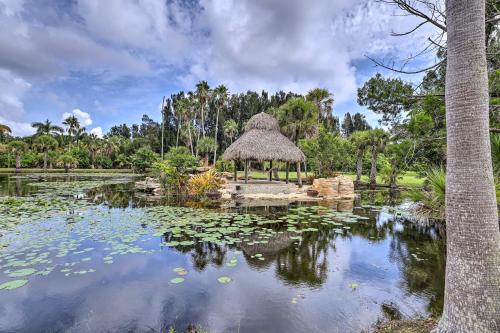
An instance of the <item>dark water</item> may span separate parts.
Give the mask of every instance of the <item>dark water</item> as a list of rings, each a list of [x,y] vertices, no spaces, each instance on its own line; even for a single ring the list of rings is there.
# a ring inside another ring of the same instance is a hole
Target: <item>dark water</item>
[[[173,325],[180,332],[191,322],[211,332],[359,332],[367,329],[379,318],[411,317],[439,313],[442,305],[444,282],[444,242],[439,227],[415,225],[407,221],[396,206],[375,206],[386,200],[382,194],[363,194],[361,202],[330,202],[320,206],[297,203],[285,206],[249,207],[208,209],[169,206],[164,202],[133,192],[128,179],[119,178],[10,178],[0,176],[2,195],[18,196],[18,201],[0,204],[0,267],[0,284],[17,279],[28,280],[24,286],[11,290],[0,290],[0,332],[165,332]],[[32,274],[19,277],[8,276],[19,271]],[[225,285],[217,280],[227,276],[231,281]],[[175,284],[175,278],[185,279],[182,283]],[[180,275],[173,268],[182,268]]]

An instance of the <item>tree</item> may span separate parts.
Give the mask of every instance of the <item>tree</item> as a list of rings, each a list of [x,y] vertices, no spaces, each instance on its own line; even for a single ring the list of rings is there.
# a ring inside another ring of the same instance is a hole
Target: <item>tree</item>
[[[209,153],[214,152],[217,148],[217,144],[215,140],[213,138],[209,137],[205,137],[205,138],[200,139],[197,144],[197,150],[201,153],[205,153],[204,164],[206,166],[208,165]]]
[[[349,138],[356,150],[356,178],[355,182],[358,183],[360,182],[362,173],[363,159],[366,149],[369,144],[369,131],[357,131],[352,134]]]
[[[409,151],[411,146],[410,140],[402,140],[399,142],[393,142],[389,144],[385,147],[384,154],[388,161],[388,165],[384,169],[384,179],[388,182],[391,189],[397,189],[397,180],[398,176],[402,173],[410,161]]]
[[[156,162],[159,158],[158,154],[154,153],[150,148],[143,147],[138,149],[136,153],[131,156],[131,162],[133,170],[141,173],[146,171],[146,169],[151,168],[154,162]]]
[[[50,120],[46,119],[46,121],[42,122],[34,122],[30,125],[36,129],[36,134],[39,135],[43,134],[48,135],[55,135],[63,133],[63,128],[59,126],[53,124]]]
[[[0,139],[2,139],[7,135],[11,133],[11,128],[9,126],[2,124],[0,124]]]
[[[377,182],[376,183],[377,169],[377,161],[379,153],[383,151],[388,137],[386,132],[381,129],[376,129],[368,131],[368,143],[371,148],[371,152],[372,156],[371,159],[370,182],[370,187],[375,187]]]
[[[227,88],[223,85],[220,85],[214,89],[214,97],[217,110],[216,115],[215,136],[214,134],[215,142],[216,144],[217,142],[218,136],[218,132],[219,114],[221,109],[226,107],[227,102],[228,98],[228,92]],[[213,164],[215,165],[217,157],[217,143],[216,146],[214,150],[214,159]]]
[[[68,152],[63,154],[58,158],[58,164],[62,165],[66,173],[68,173],[70,169],[74,168],[78,166],[78,160],[73,156],[69,153]]]
[[[196,86],[196,97],[197,97],[200,108],[201,122],[201,128],[202,136],[205,137],[205,117],[204,110],[205,112],[205,107],[210,96],[210,88],[207,82],[205,81],[200,81]]]
[[[403,82],[401,79],[383,78],[381,74],[377,73],[374,77],[370,78],[362,87],[358,89],[358,104],[362,106],[367,106],[369,110],[373,111],[374,113],[382,115],[381,123],[384,125],[389,125],[393,127],[399,125],[405,112],[409,110],[413,102],[413,89],[411,84]]]
[[[56,139],[51,136],[47,134],[42,134],[38,136],[37,136],[34,141],[34,147],[42,152],[43,152],[43,169],[45,170],[47,169],[48,161],[48,152],[54,149],[58,146],[58,143]],[[49,130],[50,132],[50,127]]]
[[[80,127],[80,124],[78,118],[75,117],[77,116],[71,115],[64,119],[63,124],[63,125],[67,126],[67,131],[70,136],[71,136],[75,135]]]
[[[238,126],[236,122],[232,119],[230,119],[225,122],[223,127],[224,133],[224,135],[230,139],[231,145],[232,143],[234,138],[238,131]]]
[[[120,125],[112,126],[108,134],[108,136],[121,136],[127,139],[130,139],[131,135],[131,131],[129,127],[125,124]]]
[[[342,125],[342,129],[344,137],[348,138],[354,131],[354,126],[352,118],[349,112],[348,112],[344,115],[344,119]]]
[[[352,118],[353,131],[362,131],[369,130],[372,128],[371,127],[366,120],[366,117],[360,113],[358,112],[353,115]]]
[[[19,140],[15,140],[8,143],[8,147],[9,151],[15,155],[16,162],[15,163],[16,172],[20,172],[21,166],[21,158],[23,153],[28,150],[28,145],[24,142]]]
[[[300,139],[309,137],[316,132],[317,126],[318,110],[314,102],[308,101],[301,97],[294,97],[277,109],[274,113],[277,113],[277,118],[284,133],[293,141],[297,144]]]
[[[447,146],[446,201],[447,247],[444,311],[437,329],[438,333],[459,332],[497,332],[500,327],[500,235],[498,223],[498,211],[493,177],[489,135],[488,106],[489,102],[485,44],[485,0],[448,0],[446,4],[447,42],[447,62],[445,100],[446,107]]]
[[[321,88],[316,88],[309,91],[306,96],[306,100],[313,102],[316,106],[318,110],[318,129],[321,122],[325,125],[329,119],[333,118],[333,103],[334,101],[333,96],[327,89]]]

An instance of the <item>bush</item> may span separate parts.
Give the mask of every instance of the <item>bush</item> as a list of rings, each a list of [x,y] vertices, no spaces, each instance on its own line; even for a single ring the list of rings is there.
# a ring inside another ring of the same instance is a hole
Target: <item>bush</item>
[[[183,172],[197,167],[198,161],[196,157],[192,156],[187,147],[181,147],[175,147],[171,148],[165,156],[165,160],[169,161],[170,166],[175,167],[178,171]]]
[[[181,171],[177,168],[171,165],[170,160],[166,160],[162,161],[154,162],[153,168],[159,172],[159,179],[162,186],[167,194],[172,194],[172,192],[176,194],[181,194],[185,191],[189,177],[189,173],[186,171]]]
[[[310,139],[304,139],[300,141],[300,147],[306,156],[309,169],[308,171],[312,171],[319,177],[329,177],[340,171],[350,171],[354,170],[355,156],[353,147],[349,141],[339,136],[327,131],[324,127],[321,127],[318,136]]]
[[[82,168],[90,168],[90,154],[88,150],[77,147],[70,150],[69,154],[75,158],[77,162],[77,167]]]
[[[189,179],[188,186],[188,192],[191,196],[200,197],[205,196],[207,193],[215,191],[221,188],[222,182],[220,175],[213,168],[208,171],[204,173],[195,175]]]
[[[43,157],[42,155],[32,151],[28,151],[24,153],[23,154],[21,158],[21,167],[24,168],[35,168],[39,166],[43,165]]]
[[[227,161],[220,159],[216,161],[215,168],[218,172],[233,172],[234,170],[234,163],[231,161]]]
[[[136,153],[131,156],[131,164],[134,172],[144,173],[147,169],[152,167],[154,162],[156,162],[159,158],[159,156],[149,148],[144,147],[139,149],[138,149]]]
[[[96,157],[94,162],[97,167],[100,168],[106,169],[110,169],[113,167],[113,163],[111,159],[107,156],[104,156],[100,155]]]

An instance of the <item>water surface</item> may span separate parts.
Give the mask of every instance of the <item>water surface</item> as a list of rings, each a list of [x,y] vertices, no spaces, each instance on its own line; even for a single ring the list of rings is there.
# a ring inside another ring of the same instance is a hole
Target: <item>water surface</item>
[[[181,332],[190,322],[213,332],[359,332],[370,327],[378,318],[413,317],[439,313],[442,305],[444,281],[444,243],[441,230],[435,225],[416,225],[406,220],[398,207],[372,204],[381,201],[379,193],[359,202],[346,201],[317,204],[296,203],[274,207],[202,208],[184,207],[133,192],[129,177],[17,177],[3,174],[0,178],[2,198],[0,202],[0,285],[8,281],[27,280],[23,286],[10,290],[0,290],[0,332],[163,332],[173,325]]]

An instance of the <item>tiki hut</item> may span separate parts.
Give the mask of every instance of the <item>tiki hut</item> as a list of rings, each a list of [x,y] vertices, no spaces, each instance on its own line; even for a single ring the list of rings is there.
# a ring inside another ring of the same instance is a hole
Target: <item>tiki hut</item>
[[[223,155],[223,160],[244,161],[245,171],[245,183],[248,183],[248,161],[254,160],[259,162],[270,161],[272,170],[272,162],[273,160],[286,162],[286,182],[288,182],[289,167],[290,163],[296,163],[298,184],[302,185],[300,174],[300,163],[305,160],[305,156],[301,150],[290,140],[280,132],[280,128],[278,122],[275,118],[268,114],[262,112],[253,116],[246,125],[244,134],[227,148]],[[237,180],[235,166],[235,181]],[[271,176],[268,180],[272,180]]]

